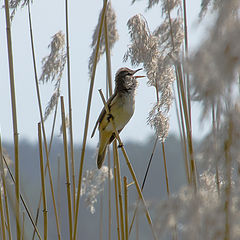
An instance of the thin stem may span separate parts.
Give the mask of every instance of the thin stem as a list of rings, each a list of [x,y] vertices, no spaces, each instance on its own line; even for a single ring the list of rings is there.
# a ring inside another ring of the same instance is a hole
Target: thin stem
[[[8,201],[7,194],[6,185],[6,181],[4,171],[3,156],[4,158],[3,154],[1,138],[1,134],[0,137],[0,167],[2,183],[3,189],[3,193],[5,204],[5,210],[7,221],[7,222],[6,226],[8,234],[8,239],[10,240],[12,239],[11,232],[10,220],[9,213]]]
[[[7,239],[6,238],[5,227],[5,219],[3,207],[2,197],[1,190],[0,191],[0,209],[1,223],[1,227],[3,240]],[[0,173],[2,181],[0,182],[3,182],[5,178],[4,174],[4,170],[3,166],[2,157],[3,153],[2,155],[1,139],[1,135],[0,137]]]
[[[186,0],[183,0],[183,7],[184,19],[183,17],[184,23],[184,35],[185,51],[186,59],[188,59],[188,32],[187,19],[187,15]],[[187,91],[187,96],[188,106],[188,110],[190,126],[191,128],[191,103],[190,92],[190,88],[189,73],[188,72],[186,73],[187,81],[186,87]]]
[[[42,124],[38,123],[38,134],[39,150],[40,162],[41,180],[42,189],[43,203],[43,208],[44,226],[44,240],[47,240],[48,232],[48,224],[47,207],[46,194],[45,185],[46,187],[45,182],[44,166],[43,159],[43,153],[42,138],[41,129],[41,125]]]
[[[69,226],[69,228],[70,240],[72,239],[72,212],[71,195],[70,181],[69,170],[68,156],[67,139],[66,126],[65,117],[65,113],[64,100],[62,95],[61,97],[61,104],[62,122],[63,137],[64,149],[65,161],[66,179],[67,190],[68,208]]]
[[[12,111],[12,115],[14,138],[14,146],[15,168],[15,181],[16,179],[15,189],[16,203],[15,201],[16,224],[17,240],[20,240],[21,236],[20,219],[20,185],[19,164],[19,150],[18,131],[17,120],[16,99],[15,92],[14,73],[13,60],[12,47],[11,26],[9,12],[9,5],[8,0],[5,0],[5,4],[6,26],[7,42],[8,52],[8,57],[9,69],[10,83],[11,97]]]
[[[110,159],[111,161],[110,150],[108,146],[108,239],[111,240],[111,220],[112,222],[111,215],[111,163]]]
[[[180,93],[179,84],[177,84],[178,96],[178,100],[180,112],[180,118],[179,115],[179,111],[177,105],[177,96],[174,88],[175,102],[175,104],[178,121],[179,128],[180,132],[182,147],[183,155],[185,164],[185,168],[187,177],[188,184],[190,184],[191,180],[190,181],[189,167],[189,163],[187,149],[186,136],[184,122],[183,118],[183,114],[181,100]],[[181,122],[180,120],[181,117]]]
[[[116,210],[117,226],[117,230],[118,240],[120,240],[120,229],[119,224],[120,226],[119,219],[119,211],[118,198],[118,194],[117,179],[117,169],[116,165],[117,165],[115,158],[116,160],[115,155],[115,151],[113,151],[114,159],[114,178],[115,194]]]
[[[57,228],[58,238],[60,240],[61,238],[60,228],[58,215],[57,211],[55,198],[53,184],[51,171],[50,167],[48,150],[46,134],[44,122],[42,107],[41,103],[40,92],[38,82],[37,69],[35,57],[34,44],[32,28],[31,13],[30,8],[30,4],[28,1],[28,8],[29,24],[30,36],[31,40],[32,56],[34,69],[35,83],[37,95],[39,111],[40,115],[42,129],[43,135],[44,144],[46,157],[47,161],[46,165],[48,170],[49,176],[50,186],[52,197],[53,204],[55,217],[56,221]]]
[[[169,197],[170,196],[169,183],[168,179],[167,166],[166,162],[165,147],[163,141],[161,145],[162,145],[163,160],[164,162],[164,167],[165,175],[166,185],[168,196]]]
[[[127,179],[125,175],[123,179],[124,183],[124,194],[125,210],[125,240],[128,240],[128,194]]]
[[[158,140],[158,137],[156,137],[156,139],[154,143],[153,149],[148,163],[146,171],[144,177],[141,187],[141,190],[142,192],[145,185],[146,180],[150,167],[155,151]],[[129,232],[129,237],[134,223],[134,221],[137,215],[137,212],[140,201],[140,199],[139,197],[134,211],[134,212],[132,220],[130,225]]]
[[[75,187],[76,189],[75,182],[75,171],[74,156],[73,137],[72,115],[72,110],[71,91],[71,81],[70,66],[70,62],[69,43],[69,33],[68,14],[68,0],[66,0],[65,3],[66,21],[66,36],[67,54],[67,67],[68,85],[68,102],[69,120],[69,125],[70,141],[70,145],[71,163],[72,183],[72,192],[73,210],[75,214],[76,205],[75,207]]]
[[[117,143],[115,139],[113,143],[114,160],[116,165],[117,175],[118,192],[118,196],[120,212],[120,223],[121,235],[121,239],[124,240],[124,222],[123,205],[122,194],[121,177],[120,168],[119,157],[117,149]]]
[[[88,128],[89,124],[90,110],[91,106],[92,96],[94,84],[96,70],[98,53],[99,53],[99,49],[101,36],[103,26],[103,22],[105,15],[107,3],[107,0],[105,0],[102,13],[101,20],[99,28],[99,32],[96,47],[96,51],[95,56],[92,73],[89,91],[88,97],[87,110],[86,114],[84,131],[81,156],[79,171],[78,183],[78,187],[76,203],[76,211],[74,217],[74,232],[73,239],[76,240],[77,233],[78,215],[79,210],[80,196],[82,179],[83,165],[84,161],[86,144]]]
[[[104,33],[105,43],[106,53],[107,71],[107,97],[108,95],[108,90],[110,97],[112,94],[112,86],[111,67],[111,61],[109,45],[108,40],[108,34],[107,19],[107,15],[105,15],[104,22]],[[110,151],[108,146],[108,179],[109,205],[109,226],[108,239],[110,240],[111,238],[111,188],[110,169]]]

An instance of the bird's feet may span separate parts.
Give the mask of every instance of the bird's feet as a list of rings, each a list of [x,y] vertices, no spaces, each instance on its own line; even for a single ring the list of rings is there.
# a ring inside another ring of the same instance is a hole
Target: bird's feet
[[[118,147],[118,148],[122,148],[124,145],[123,144],[119,144]]]
[[[112,121],[114,118],[112,114],[110,112],[108,115],[107,113],[107,119],[109,123],[111,119]]]

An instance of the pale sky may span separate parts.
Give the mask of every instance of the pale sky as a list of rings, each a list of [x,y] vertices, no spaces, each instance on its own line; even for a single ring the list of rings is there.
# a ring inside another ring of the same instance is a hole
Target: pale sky
[[[88,92],[90,83],[88,73],[88,61],[91,54],[90,44],[93,31],[97,23],[99,13],[102,6],[102,1],[93,1],[74,1],[69,1],[70,50],[72,89],[72,98],[74,142],[82,142]],[[20,139],[27,139],[31,141],[37,140],[37,124],[40,118],[38,109],[31,53],[27,9],[26,7],[22,9],[18,9],[12,24],[13,55],[14,61],[15,85],[17,108],[18,130]],[[36,1],[32,4],[32,17],[38,73],[39,78],[41,73],[41,59],[50,53],[47,47],[51,40],[51,37],[60,30],[65,31],[65,1],[53,0],[50,1],[46,0]],[[114,77],[116,71],[121,67],[126,66],[130,68],[134,68],[129,62],[125,63],[122,60],[125,52],[130,41],[126,24],[129,18],[139,13],[143,14],[147,20],[151,31],[161,23],[161,10],[160,5],[155,6],[152,10],[146,11],[147,1],[137,1],[134,5],[130,5],[130,1],[120,1],[112,0],[112,4],[117,16],[117,27],[119,35],[119,39],[112,50],[112,73]],[[0,124],[2,139],[4,141],[12,141],[13,137],[10,92],[6,38],[5,15],[3,7],[0,11],[0,20],[1,24],[0,33],[0,71],[1,75],[0,82],[1,89],[0,96]],[[148,114],[156,100],[154,88],[146,85],[147,79],[142,79],[137,92],[135,113],[131,120],[121,134],[123,141],[127,139],[142,142],[155,132],[146,123]],[[101,87],[105,92],[105,57],[103,57],[97,67],[89,125],[89,132],[91,132],[102,106],[102,103],[98,91]],[[203,27],[199,27],[197,23],[200,6],[200,1],[187,1],[187,10],[189,30],[189,42],[190,48],[194,48],[201,40],[203,33]],[[199,138],[206,132],[207,126],[200,125],[199,118],[200,105],[194,103],[192,107],[193,123],[193,136]],[[43,109],[51,96],[53,88],[48,84],[40,87]],[[170,113],[170,132],[178,134],[178,127],[174,104]],[[64,97],[66,109],[67,107],[67,85],[66,72],[65,70],[62,82],[61,93]],[[98,140],[98,134],[95,134],[93,139],[88,138],[88,143],[92,144],[96,144]],[[51,116],[46,123],[46,127],[49,137],[52,119]],[[59,112],[58,116],[56,132],[58,136],[61,120]]]

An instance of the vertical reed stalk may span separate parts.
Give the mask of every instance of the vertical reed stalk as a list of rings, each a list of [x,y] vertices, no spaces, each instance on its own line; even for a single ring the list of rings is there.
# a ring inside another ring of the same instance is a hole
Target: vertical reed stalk
[[[60,228],[58,215],[57,211],[55,198],[53,184],[51,170],[49,160],[48,148],[47,143],[46,133],[45,128],[43,115],[41,102],[40,93],[38,82],[37,69],[35,57],[34,44],[33,33],[32,28],[31,13],[30,8],[30,4],[28,1],[28,7],[29,27],[31,41],[32,55],[34,69],[35,83],[37,95],[39,111],[40,115],[42,129],[43,135],[44,145],[46,157],[47,161],[46,164],[48,170],[49,176],[50,186],[53,204],[55,217],[56,221],[57,228],[58,238],[60,240],[61,238]]]
[[[104,34],[105,42],[106,54],[107,72],[107,97],[108,95],[108,90],[109,92],[109,96],[113,95],[112,94],[112,86],[111,67],[111,62],[109,45],[108,40],[108,34],[107,19],[107,15],[105,15],[104,22]],[[108,148],[108,184],[109,202],[109,226],[108,239],[111,240],[111,188],[110,169],[110,155],[109,146]]]
[[[184,122],[183,118],[183,114],[181,100],[180,93],[179,84],[177,84],[178,96],[178,100],[180,112],[180,114],[177,106],[177,100],[176,98],[177,96],[174,88],[175,102],[176,111],[178,119],[178,123],[180,132],[182,147],[183,151],[183,155],[185,164],[185,168],[187,177],[188,184],[190,184],[191,180],[190,181],[189,164],[187,148],[186,137]],[[181,122],[180,120],[181,117]],[[178,116],[180,115],[180,117]]]
[[[230,234],[231,232],[230,228],[231,228],[230,218],[231,210],[231,180],[232,162],[230,149],[232,144],[232,130],[233,132],[232,125],[232,120],[230,120],[229,123],[228,135],[228,139],[224,142],[225,164],[225,169],[226,173],[225,174],[226,178],[225,197],[224,209],[225,213],[225,223],[224,240],[230,240],[231,238]]]
[[[10,220],[9,213],[8,201],[7,194],[6,185],[6,181],[4,173],[4,170],[3,157],[4,159],[2,146],[1,139],[1,134],[0,136],[0,171],[2,182],[3,189],[3,193],[5,204],[6,221],[6,227],[8,234],[8,239],[10,240],[12,239],[11,232]]]
[[[65,161],[66,179],[67,190],[68,208],[69,226],[69,228],[70,240],[72,239],[72,212],[71,195],[70,180],[69,171],[68,154],[67,139],[66,126],[65,117],[65,113],[64,100],[62,95],[61,97],[61,104],[62,122],[63,137],[64,149]]]
[[[61,209],[61,181],[60,183],[61,179],[61,159],[59,155],[57,158],[58,164],[57,183],[57,203],[58,211],[60,219],[61,219],[60,211]]]
[[[69,121],[69,125],[70,141],[70,145],[71,163],[72,183],[72,192],[73,210],[75,215],[75,208],[76,210],[75,201],[75,188],[76,190],[75,181],[75,171],[74,156],[73,137],[72,115],[72,109],[71,90],[71,81],[70,66],[70,62],[69,43],[69,32],[68,13],[68,0],[65,0],[65,4],[66,26],[66,33],[67,59],[67,67],[68,87],[68,101]]]
[[[25,214],[23,211],[22,216],[22,235],[21,239],[24,240],[25,238],[24,234],[25,228]]]
[[[105,0],[102,13],[101,20],[99,28],[99,32],[96,47],[96,51],[95,56],[92,73],[89,91],[88,97],[87,110],[85,119],[85,123],[83,139],[81,157],[79,171],[78,183],[78,187],[76,203],[76,211],[74,217],[74,227],[73,240],[76,240],[77,233],[78,215],[79,210],[80,196],[82,179],[83,165],[85,154],[87,135],[89,123],[90,112],[92,97],[93,90],[95,77],[97,63],[97,59],[99,51],[99,47],[101,38],[101,36],[103,25],[107,4],[107,0]]]
[[[216,141],[215,143],[216,137],[216,124],[215,111],[214,104],[212,104],[212,125],[213,129],[214,145],[214,150],[216,153]],[[215,165],[216,173],[216,186],[218,194],[219,195],[220,195],[220,191],[219,176],[218,166],[218,162],[216,162],[216,167]]]
[[[170,194],[169,185],[168,177],[167,168],[166,160],[165,149],[163,141],[161,145],[162,145],[163,160],[164,162],[164,167],[165,175],[166,185],[168,196],[169,198]]]
[[[116,210],[117,226],[117,232],[118,240],[120,240],[120,229],[119,224],[120,226],[119,219],[119,213],[118,198],[118,194],[117,179],[117,169],[116,164],[117,166],[115,155],[115,151],[113,151],[114,159],[114,178],[115,194]]]
[[[121,236],[121,240],[124,240],[124,220],[123,205],[122,194],[121,177],[120,168],[119,157],[117,149],[117,143],[115,139],[113,143],[114,160],[116,165],[117,175],[118,193],[119,206],[120,214],[120,222]]]
[[[39,151],[40,162],[41,180],[42,191],[43,201],[43,208],[44,226],[44,240],[47,240],[48,236],[48,224],[47,207],[46,193],[45,186],[46,186],[45,183],[44,165],[43,160],[43,151],[42,140],[41,127],[41,123],[38,123],[38,133]]]
[[[188,148],[190,156],[190,175],[191,183],[193,184],[195,191],[197,190],[196,177],[196,172],[193,147],[192,139],[192,135],[190,127],[190,124],[188,116],[187,106],[186,97],[183,84],[182,70],[180,65],[178,62],[177,67],[177,82],[180,86],[180,92],[182,101],[185,123],[187,134]]]
[[[124,199],[125,205],[124,203],[125,207],[125,240],[128,240],[128,193],[127,178],[125,175],[123,179],[124,183]]]
[[[21,236],[20,219],[20,189],[19,160],[19,153],[18,132],[17,119],[16,100],[15,91],[14,74],[13,59],[12,48],[11,27],[9,12],[9,7],[8,0],[5,0],[5,4],[6,26],[7,42],[8,52],[8,59],[9,67],[10,85],[11,94],[12,114],[13,127],[14,137],[14,146],[15,168],[15,187],[16,203],[15,201],[16,224],[17,240],[20,240]]]
[[[5,219],[3,207],[2,197],[1,188],[0,190],[0,208],[1,224],[2,236],[3,240],[7,239],[6,238],[5,227]],[[0,163],[1,161],[0,166],[0,172],[2,181],[0,182],[3,182],[4,175],[4,171],[2,159],[2,154],[1,141],[1,137],[0,139]]]
[[[111,161],[110,150],[108,146],[108,239],[111,240],[111,220],[112,222],[111,215],[111,163],[110,159]]]
[[[188,58],[188,32],[187,19],[187,15],[186,0],[183,0],[183,12],[184,28],[184,36],[185,52],[185,56],[187,60]],[[190,126],[191,128],[191,105],[190,90],[190,86],[189,75],[187,71],[186,76],[187,80],[186,85],[187,98],[188,106],[188,110]]]
[[[100,223],[99,226],[99,240],[103,240],[103,195],[101,192],[100,201],[100,208],[99,223]]]
[[[153,228],[152,221],[146,205],[146,203],[144,199],[138,182],[134,171],[128,157],[125,149],[121,140],[118,132],[116,129],[114,121],[111,118],[110,121],[113,127],[115,134],[116,138],[118,141],[123,153],[125,159],[130,172],[135,183],[136,188],[140,198],[141,198],[142,201],[145,208],[145,214],[153,234],[154,239],[156,240],[157,238],[157,236]],[[108,114],[110,113],[103,94],[100,88],[99,92],[105,107],[106,113]]]

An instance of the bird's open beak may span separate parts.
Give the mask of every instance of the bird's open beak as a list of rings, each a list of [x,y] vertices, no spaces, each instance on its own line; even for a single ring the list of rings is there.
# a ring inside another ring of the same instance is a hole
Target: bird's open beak
[[[142,78],[146,76],[144,76],[133,76],[136,78]],[[139,71],[143,69],[141,68],[136,70],[135,70],[134,74]]]

